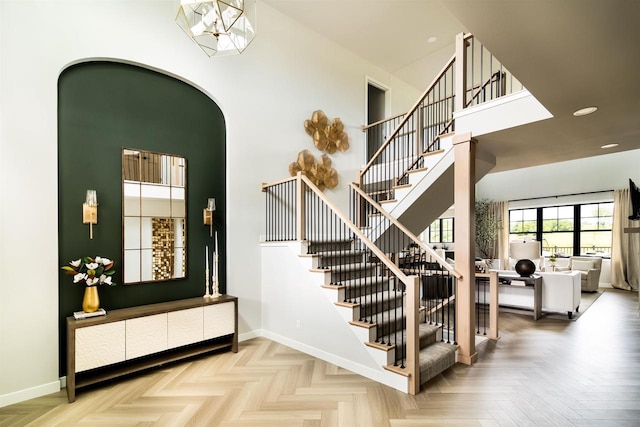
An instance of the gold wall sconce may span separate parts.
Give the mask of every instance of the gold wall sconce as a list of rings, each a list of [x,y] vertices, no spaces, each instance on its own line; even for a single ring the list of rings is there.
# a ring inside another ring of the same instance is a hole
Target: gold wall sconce
[[[215,198],[209,198],[207,203],[207,207],[203,211],[203,219],[204,225],[209,225],[210,229],[210,237],[213,237],[213,213],[216,209]]]
[[[96,190],[87,190],[86,195],[86,199],[83,205],[83,224],[90,224],[90,239],[94,239],[93,238],[92,224],[97,224],[97,205],[98,207]]]

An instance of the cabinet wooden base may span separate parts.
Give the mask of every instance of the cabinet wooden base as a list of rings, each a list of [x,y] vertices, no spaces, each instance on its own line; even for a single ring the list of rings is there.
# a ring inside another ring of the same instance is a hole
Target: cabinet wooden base
[[[223,296],[209,299],[197,298],[110,311],[105,317],[77,320],[72,317],[67,318],[67,393],[69,402],[75,401],[76,395],[76,389],[167,364],[189,358],[209,353],[225,351],[238,352],[237,329],[237,297]],[[217,325],[202,325],[203,338],[194,343],[153,353],[146,355],[100,366],[80,372],[76,372],[76,329],[85,328],[129,320],[164,313],[178,312],[200,307],[207,307],[208,311],[217,307],[209,307],[216,304],[233,304],[233,310],[220,310],[233,319],[223,319],[228,322],[232,333],[224,333],[214,338],[204,339],[204,335],[210,335],[210,329],[220,328],[220,317]]]

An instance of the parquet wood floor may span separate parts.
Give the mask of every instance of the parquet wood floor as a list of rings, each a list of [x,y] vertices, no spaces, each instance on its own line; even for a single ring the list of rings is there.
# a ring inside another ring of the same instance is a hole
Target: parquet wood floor
[[[65,391],[0,409],[0,426],[249,426],[254,427],[399,426],[640,426],[640,322],[637,293],[607,290],[576,322],[542,317],[537,323],[527,314],[501,313],[501,339],[479,350],[479,362],[471,367],[458,364],[432,380],[418,396],[409,396],[279,344],[260,338],[241,343],[239,352],[218,354],[172,365],[88,390],[80,390],[76,403],[67,404]]]

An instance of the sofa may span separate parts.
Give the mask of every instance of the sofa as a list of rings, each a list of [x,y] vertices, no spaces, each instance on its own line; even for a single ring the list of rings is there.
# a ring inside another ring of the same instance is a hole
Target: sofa
[[[594,292],[598,290],[600,276],[602,265],[602,258],[596,257],[588,257],[572,256],[569,261],[569,265],[566,267],[556,267],[556,271],[576,271],[580,273],[581,281],[581,290],[584,292]]]
[[[581,273],[577,271],[567,271],[565,272],[541,272],[537,273],[542,279],[542,312],[557,312],[566,313],[570,320],[579,309],[581,294]],[[499,305],[531,309],[533,309],[533,293],[531,287],[507,285],[501,285],[499,288]],[[507,270],[505,271],[498,271],[499,277],[506,277],[513,276],[515,272]]]
[[[538,273],[542,278],[542,307],[543,311],[556,312],[566,312],[570,320],[573,316],[573,311],[577,312],[579,308],[581,296],[581,273],[577,271],[570,271],[566,272],[542,272]]]

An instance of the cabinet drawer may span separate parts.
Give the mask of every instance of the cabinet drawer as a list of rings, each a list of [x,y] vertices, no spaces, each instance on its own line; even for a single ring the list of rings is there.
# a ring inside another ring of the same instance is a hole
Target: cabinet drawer
[[[198,342],[203,340],[203,307],[197,307],[168,313],[168,348],[173,348]]]
[[[232,301],[227,303],[204,306],[204,339],[210,339],[235,333],[235,305]]]
[[[161,314],[153,315],[130,319],[126,319],[126,359],[130,359],[147,355],[157,352],[163,351],[168,348],[168,317],[166,312]]]
[[[125,360],[125,321],[109,323],[76,329],[75,366],[75,372],[79,372],[115,363],[121,362]]]

